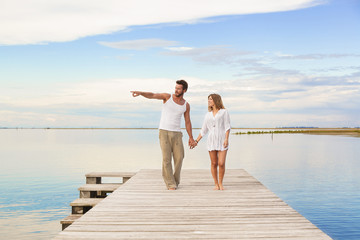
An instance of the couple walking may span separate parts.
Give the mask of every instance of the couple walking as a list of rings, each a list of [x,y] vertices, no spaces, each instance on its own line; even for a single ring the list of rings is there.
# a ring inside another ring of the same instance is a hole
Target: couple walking
[[[184,154],[184,149],[182,139],[182,133],[180,128],[182,115],[184,115],[185,124],[189,139],[188,145],[191,149],[197,146],[202,137],[208,133],[207,146],[211,162],[211,171],[215,186],[214,190],[224,190],[223,184],[223,180],[225,172],[225,164],[226,156],[229,144],[228,142],[230,130],[230,119],[227,111],[224,107],[220,95],[211,93],[208,97],[208,112],[205,117],[200,133],[195,141],[192,134],[192,127],[190,117],[190,105],[183,97],[188,88],[188,83],[184,80],[177,80],[174,94],[164,93],[158,93],[135,91],[131,91],[133,97],[142,96],[146,98],[162,100],[163,105],[159,128],[159,139],[163,157],[162,170],[162,175],[166,185],[169,190],[176,190],[180,182],[180,175]],[[172,167],[172,157],[174,160],[174,173]]]

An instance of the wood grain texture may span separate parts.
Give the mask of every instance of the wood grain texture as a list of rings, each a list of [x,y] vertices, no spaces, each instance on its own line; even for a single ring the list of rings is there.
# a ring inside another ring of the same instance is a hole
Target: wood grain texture
[[[103,200],[104,199],[98,198],[79,198],[70,203],[70,206],[92,206],[92,207],[99,203],[99,202]]]
[[[85,184],[78,188],[79,191],[111,191],[111,192],[116,190],[122,184],[110,184],[104,183],[102,184]]]
[[[87,177],[131,177],[135,175],[137,173],[131,172],[92,172],[85,175]]]
[[[284,202],[244,170],[240,169],[227,170],[224,181],[225,191],[213,191],[213,181],[209,170],[183,170],[180,186],[176,191],[167,191],[161,176],[161,170],[141,170],[124,184],[58,235],[55,239],[311,239],[332,239]]]

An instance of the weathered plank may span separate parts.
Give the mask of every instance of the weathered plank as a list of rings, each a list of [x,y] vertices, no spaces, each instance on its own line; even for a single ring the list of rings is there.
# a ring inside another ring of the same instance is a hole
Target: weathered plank
[[[98,204],[58,235],[55,239],[311,239],[332,239],[284,202],[244,170],[227,170],[224,181],[225,191],[214,191],[212,178],[209,170],[183,170],[181,182],[179,189],[175,191],[170,191],[166,189],[162,179],[160,170],[141,170],[127,182]]]
[[[87,184],[83,185],[77,189],[80,191],[80,198],[95,198],[99,197],[103,198],[107,196],[106,194],[109,193],[111,193],[116,190],[116,189],[122,185],[121,183],[114,184],[103,183],[105,184]]]
[[[66,229],[69,226],[76,220],[80,218],[80,217],[84,215],[82,214],[72,214],[68,216],[61,220],[60,223],[62,226],[62,230]]]
[[[84,215],[81,214],[72,214],[66,217],[62,220],[61,219],[61,224],[70,224],[74,221],[78,219],[82,216]]]
[[[78,206],[76,207],[83,206],[94,206],[99,203],[99,202],[103,200],[104,199],[98,198],[79,198],[70,203],[70,206]]]
[[[72,214],[84,214],[90,210],[93,207],[100,202],[103,198],[79,198],[70,203],[70,205],[72,208]]]
[[[124,183],[137,173],[131,172],[92,172],[85,175],[86,177],[86,183],[89,184],[101,184],[102,182],[102,178],[105,177],[118,178],[122,178],[122,182]]]
[[[93,172],[85,174],[86,177],[129,177],[129,178],[135,175],[137,173],[131,172]]]
[[[117,189],[122,184],[84,184],[77,189],[80,191],[113,191]]]

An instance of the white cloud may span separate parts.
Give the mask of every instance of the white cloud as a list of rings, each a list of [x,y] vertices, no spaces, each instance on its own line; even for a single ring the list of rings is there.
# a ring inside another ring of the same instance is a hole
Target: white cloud
[[[152,1],[142,0],[106,0],[100,1],[78,0],[29,0],[25,1],[21,0],[2,0],[0,11],[0,44],[5,45],[38,44],[50,42],[61,42],[75,40],[83,37],[101,34],[107,34],[118,31],[125,30],[130,26],[179,22],[188,23],[192,23],[199,19],[216,16],[273,12],[294,10],[314,6],[322,3],[325,1],[311,0],[279,0],[275,1],[261,0],[228,0],[218,1],[200,0],[194,1],[186,0],[180,1],[156,0]]]
[[[157,92],[171,92],[175,87],[175,79],[163,79],[114,79],[84,83],[58,84],[50,86],[44,86],[40,89],[32,86],[24,86],[16,89],[0,88],[0,105],[2,109],[0,112],[0,126],[15,127],[100,127],[112,126],[113,127],[142,126],[141,124],[152,127],[157,126],[158,122],[156,118],[144,120],[144,116],[149,116],[161,110],[161,102],[156,100],[150,101],[140,97],[135,98],[131,96],[130,90],[150,91]],[[135,120],[138,118],[143,121]]]
[[[139,39],[135,40],[124,41],[112,42],[99,42],[99,44],[109,47],[118,49],[137,50],[145,50],[151,48],[162,48],[170,46],[178,45],[178,43],[179,42],[160,39]]]
[[[253,65],[258,63],[256,59],[244,58],[243,57],[252,53],[248,51],[239,51],[227,46],[217,45],[213,45],[215,46],[211,46],[196,48],[166,48],[170,51],[163,52],[162,55],[173,56],[178,56],[189,57],[193,60],[197,62],[208,64],[217,64],[215,65],[224,64],[232,64],[237,63],[237,64],[241,63],[243,64],[245,63]]]
[[[178,76],[188,81],[189,90],[184,97],[191,103],[193,127],[200,127],[203,115],[207,110],[207,96],[214,92],[219,93],[223,98],[224,103],[231,113],[233,125],[237,127],[272,127],[288,125],[301,126],[321,126],[326,127],[359,126],[360,99],[359,78],[349,78],[355,81],[350,85],[339,83],[335,85],[327,84],[317,85],[303,84],[309,77],[298,75],[289,79],[278,76],[265,76],[249,79],[210,81],[189,76]],[[142,97],[132,97],[130,91],[134,90],[173,93],[176,79],[133,79],[108,79],[91,82],[58,84],[41,88],[28,86],[23,86],[23,88],[11,89],[4,87],[0,89],[0,126],[52,127],[157,127],[159,121],[162,101],[146,99]]]
[[[320,78],[320,83],[324,82],[325,77],[340,77],[352,74],[356,74],[359,70],[359,67],[354,59],[360,57],[360,55],[355,53],[350,54],[346,53],[333,53],[329,54],[319,53],[313,53],[301,55],[294,55],[277,52],[266,51],[262,53],[235,49],[235,47],[220,45],[207,46],[194,48],[178,47],[169,47],[164,49],[168,50],[160,53],[168,56],[179,56],[189,58],[198,63],[217,66],[224,65],[230,68],[235,72],[240,72],[233,75],[234,76],[250,78],[267,75],[287,77],[290,81],[295,76],[301,75],[304,84],[306,79],[305,75],[313,74]],[[315,83],[315,77],[311,77],[311,84]],[[338,80],[330,79],[334,82],[342,82],[342,80]],[[340,58],[345,58],[342,61],[336,60]],[[346,81],[354,81],[348,79]]]
[[[168,47],[164,49],[166,49],[172,51],[178,52],[187,51],[194,49],[195,48],[189,47]]]
[[[360,57],[360,54],[309,54],[297,55],[278,53],[276,53],[274,54],[280,58],[286,59],[303,60],[315,60],[324,59],[337,58],[356,57]]]

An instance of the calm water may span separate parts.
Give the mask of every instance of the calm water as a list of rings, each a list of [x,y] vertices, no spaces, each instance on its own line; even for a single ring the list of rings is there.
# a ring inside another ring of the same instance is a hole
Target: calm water
[[[78,187],[85,182],[84,174],[93,171],[136,171],[140,169],[161,168],[161,154],[158,142],[158,130],[0,130],[0,157],[1,161],[0,176],[0,238],[11,239],[49,239],[55,236],[61,229],[59,221],[70,213],[69,203],[78,197]],[[360,138],[340,136],[290,134],[265,135],[230,135],[230,148],[227,160],[227,168],[243,168],[254,176],[291,206],[334,239],[360,239]],[[187,150],[183,168],[209,169],[208,154],[203,140],[195,150]],[[194,136],[198,134],[199,130],[194,130]]]

